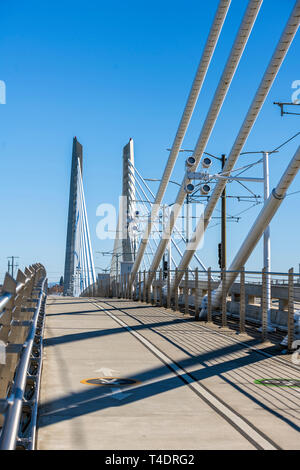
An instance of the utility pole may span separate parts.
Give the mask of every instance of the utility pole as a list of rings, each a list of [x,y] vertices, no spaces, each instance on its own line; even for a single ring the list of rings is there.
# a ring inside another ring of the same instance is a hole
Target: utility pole
[[[267,273],[266,275],[267,305],[267,316],[268,318],[267,323],[268,327],[268,331],[274,331],[271,325],[271,277],[269,273],[271,272],[271,255],[270,232],[270,226],[268,225],[264,233],[264,267]],[[269,196],[269,152],[263,152],[263,164],[264,186],[264,200],[265,204]]]
[[[226,185],[222,193],[221,200],[222,207],[221,214],[222,219],[221,220],[221,269],[227,270],[226,269],[227,262],[226,257]],[[222,154],[221,160],[222,164],[222,169],[223,171],[226,161],[226,155]]]
[[[9,256],[8,259],[8,272],[14,279],[14,270],[20,265],[16,264],[15,263],[15,259],[17,259],[20,257],[18,256]],[[10,262],[9,260],[11,260],[11,264]]]

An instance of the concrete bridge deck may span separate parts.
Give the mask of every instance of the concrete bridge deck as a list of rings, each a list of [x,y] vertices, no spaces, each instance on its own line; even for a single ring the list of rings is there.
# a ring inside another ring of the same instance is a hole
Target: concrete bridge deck
[[[129,300],[111,299],[66,298],[48,297],[44,345],[44,354],[38,426],[38,449],[296,449],[300,449],[300,388],[265,386],[254,383],[256,379],[271,378],[300,379],[300,367],[282,359],[271,357],[256,349],[257,340],[235,334],[207,324],[197,323],[179,313]],[[105,377],[103,385],[81,383],[86,379]],[[123,386],[110,376],[137,380],[132,384]]]

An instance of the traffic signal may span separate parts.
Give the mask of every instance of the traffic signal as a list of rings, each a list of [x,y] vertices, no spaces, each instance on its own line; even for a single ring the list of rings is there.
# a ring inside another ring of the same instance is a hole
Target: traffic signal
[[[168,261],[164,261],[163,264],[163,272],[164,278],[165,280],[168,276]]]
[[[222,268],[222,243],[219,243],[218,246],[218,263],[221,270]]]

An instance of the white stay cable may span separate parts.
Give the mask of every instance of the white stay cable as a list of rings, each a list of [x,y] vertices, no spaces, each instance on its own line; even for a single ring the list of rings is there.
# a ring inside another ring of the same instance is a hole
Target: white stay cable
[[[282,64],[295,36],[299,26],[300,16],[300,0],[297,0],[284,30],[279,41],[254,98],[227,160],[224,168],[224,172],[230,172],[233,168],[238,158],[258,116]],[[204,213],[204,229],[202,224],[198,223],[180,263],[179,268],[182,271],[189,265],[191,258],[204,234],[217,203],[226,185],[226,180],[219,180],[209,200]]]
[[[262,4],[262,0],[250,0],[245,13],[225,67],[220,80],[209,110],[199,136],[193,156],[195,160],[194,164],[190,169],[191,172],[196,170],[210,137],[224,102],[247,43],[258,14]],[[154,257],[151,267],[152,272],[156,271],[166,247],[168,240],[172,233],[176,221],[186,196],[185,187],[185,175],[182,184],[177,196],[176,200],[170,215],[170,218],[158,249]],[[200,221],[199,225],[202,226],[203,221]],[[150,283],[152,279],[150,277],[148,281]]]
[[[145,229],[131,273],[131,283],[135,278],[144,254],[152,228],[152,222],[157,216],[158,209],[161,204],[180,149],[187,130],[200,92],[203,84],[212,58],[230,6],[232,0],[220,0],[208,38],[206,42],[193,84],[186,103],[183,114],[178,127],[176,134],[162,178],[159,186],[152,210]]]

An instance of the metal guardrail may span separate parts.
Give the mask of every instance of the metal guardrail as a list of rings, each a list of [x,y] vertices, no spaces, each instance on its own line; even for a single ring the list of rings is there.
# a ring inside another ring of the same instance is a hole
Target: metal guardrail
[[[2,422],[2,430],[0,436],[0,450],[33,449],[35,445],[36,425],[42,354],[42,341],[44,309],[46,298],[46,271],[40,263],[25,269],[24,273],[19,270],[16,281],[7,274],[3,285],[3,294],[0,298],[0,339],[6,350],[6,360],[4,364],[0,364],[0,372],[1,386],[0,391]]]
[[[187,314],[194,314],[197,321],[204,299],[206,302],[207,320],[211,322],[214,316],[220,316],[222,327],[227,327],[227,318],[237,318],[239,322],[239,332],[244,335],[246,323],[260,327],[262,341],[266,341],[268,337],[269,325],[267,321],[268,314],[273,316],[272,327],[281,334],[288,333],[282,344],[286,346],[288,351],[292,351],[294,340],[300,338],[300,314],[294,312],[300,304],[300,274],[296,273],[291,269],[288,273],[259,271],[235,271],[236,279],[232,285],[227,290],[225,277],[234,271],[214,271],[209,268],[207,271],[186,269],[183,276],[178,276],[179,270],[164,272],[160,269],[152,275],[150,284],[146,282],[149,278],[149,271],[142,271],[138,272],[134,282],[130,283],[130,274],[119,275],[118,277],[108,278],[89,287],[84,294],[85,296],[104,297],[117,297],[145,302],[175,310],[183,310]],[[219,285],[222,285],[221,300],[218,309],[213,303],[213,297]],[[267,306],[266,275],[270,277],[270,295],[272,303],[268,312]]]

